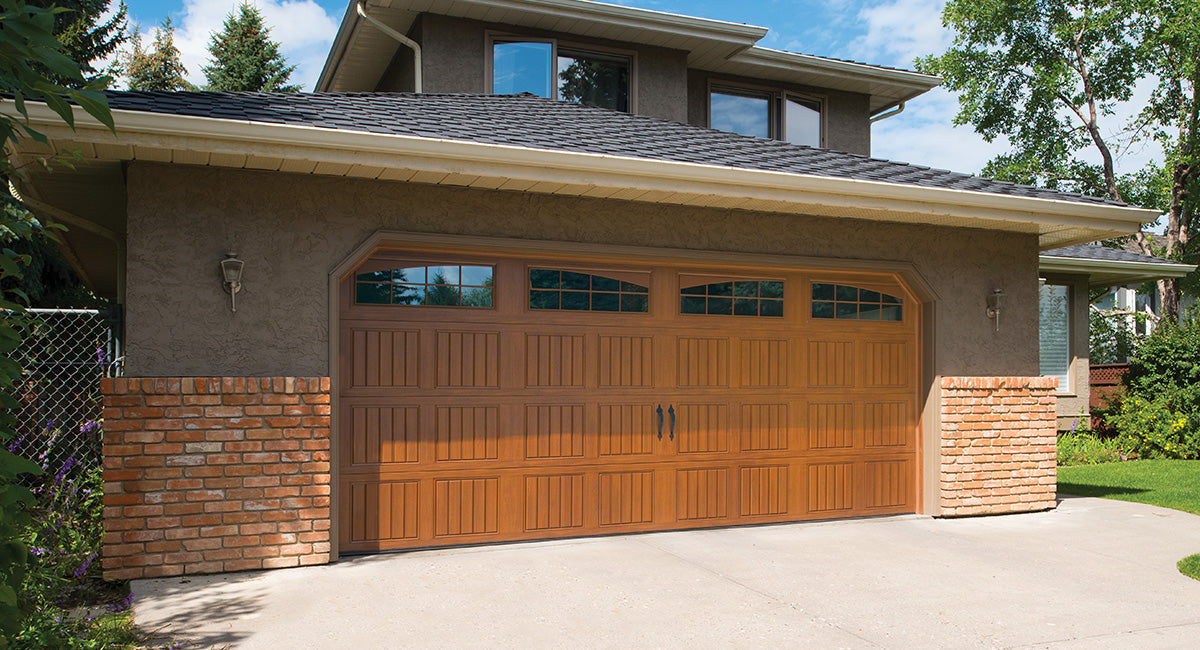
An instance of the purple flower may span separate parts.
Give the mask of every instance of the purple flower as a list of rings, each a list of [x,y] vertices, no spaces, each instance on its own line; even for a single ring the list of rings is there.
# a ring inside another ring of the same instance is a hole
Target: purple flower
[[[93,552],[88,557],[73,573],[73,577],[77,579],[82,577],[87,571],[90,566],[97,557],[97,553]]]
[[[85,434],[92,434],[101,430],[101,424],[97,421],[89,420],[80,425],[80,433]]]

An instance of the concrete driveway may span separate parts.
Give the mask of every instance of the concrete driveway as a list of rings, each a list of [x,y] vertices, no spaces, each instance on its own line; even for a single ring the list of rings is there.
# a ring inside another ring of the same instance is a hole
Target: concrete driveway
[[[1176,560],[1200,550],[1200,517],[1157,507],[1068,496],[1054,512],[953,520],[905,517],[654,534],[380,555],[348,559],[329,566],[239,574],[134,581],[135,619],[140,626],[166,629],[203,647],[264,648],[569,647],[771,647],[868,648],[961,647],[1154,648],[1196,647],[1200,640],[1200,583],[1177,573]]]

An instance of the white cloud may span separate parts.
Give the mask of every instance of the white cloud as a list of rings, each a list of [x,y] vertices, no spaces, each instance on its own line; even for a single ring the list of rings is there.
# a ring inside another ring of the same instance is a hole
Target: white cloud
[[[943,52],[952,43],[953,33],[942,26],[941,16],[944,4],[941,0],[893,0],[871,6],[865,6],[858,12],[858,18],[866,26],[866,33],[854,40],[851,47],[855,54],[855,60],[867,61],[904,68],[911,68],[916,57]]]
[[[874,123],[872,130],[872,155],[876,157],[954,171],[977,174],[989,160],[1008,150],[1008,143],[1001,139],[988,143],[969,126],[953,126],[953,118],[958,110],[957,97],[939,87],[908,103],[902,114]]]
[[[338,20],[328,14],[314,0],[252,0],[251,4],[259,9],[270,32],[271,39],[279,43],[281,52],[296,69],[290,79],[291,83],[300,84],[305,91],[312,89],[324,63],[329,48],[338,26]],[[225,20],[240,4],[242,0],[185,0],[181,15],[172,16],[175,32],[175,42],[187,71],[187,79],[194,84],[203,85],[205,79],[202,69],[211,62],[208,47],[212,34],[221,29]],[[142,24],[143,42],[152,43],[155,25]]]

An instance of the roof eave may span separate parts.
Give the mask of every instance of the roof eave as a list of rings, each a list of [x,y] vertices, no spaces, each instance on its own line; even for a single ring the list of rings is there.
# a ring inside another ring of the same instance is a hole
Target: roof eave
[[[1181,278],[1196,270],[1197,266],[1174,262],[1146,262],[1119,260],[1107,260],[1043,255],[1039,255],[1039,270],[1044,273],[1055,273],[1085,275],[1089,275],[1089,285],[1094,288],[1133,284],[1162,279]]]
[[[516,185],[562,186],[553,193],[596,196],[595,187],[620,189],[607,195],[623,197],[636,195],[639,190],[656,197],[656,202],[695,205],[696,197],[715,198],[738,207],[753,201],[756,209],[812,214],[835,214],[867,219],[922,223],[936,223],[1040,233],[1044,249],[1138,231],[1141,223],[1155,218],[1157,212],[1131,207],[995,194],[943,188],[679,162],[451,140],[125,110],[113,110],[122,146],[112,147],[115,137],[82,110],[76,107],[76,130],[67,129],[45,105],[27,103],[33,125],[58,141],[94,143],[98,158],[103,144],[122,151],[120,159],[136,159],[139,147],[160,153],[146,156],[148,160],[172,161],[171,149],[262,157],[266,155],[344,165],[366,165],[517,181]]]

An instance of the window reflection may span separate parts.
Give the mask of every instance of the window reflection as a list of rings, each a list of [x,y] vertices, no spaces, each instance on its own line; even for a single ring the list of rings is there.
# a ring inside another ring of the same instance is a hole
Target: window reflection
[[[710,106],[710,124],[713,129],[764,138],[770,138],[770,114],[768,97],[748,94],[736,94],[715,90],[711,93]]]
[[[784,286],[782,281],[772,280],[757,281],[753,280],[737,280],[684,286],[680,290],[680,314],[732,315],[771,317],[782,317],[783,294]],[[686,284],[689,279],[681,275],[681,284]]]
[[[491,307],[493,302],[493,266],[447,265],[421,265],[417,266],[402,266],[387,270],[374,271],[356,274],[355,300],[359,304],[371,304],[424,306]]]
[[[566,101],[627,112],[629,111],[630,60],[625,57],[570,51],[560,49],[558,57],[558,86],[559,98]]]
[[[629,273],[624,275],[638,282],[634,282],[612,277],[555,269],[529,269],[529,305],[531,309],[544,310],[627,312],[639,312],[644,313],[648,311],[648,273]]]
[[[813,318],[899,321],[903,321],[903,307],[901,299],[888,294],[847,285],[839,285],[815,282],[812,286],[812,303],[811,312]]]
[[[553,45],[548,42],[510,42],[496,41],[493,46],[493,92],[497,94],[513,94],[528,92],[543,97],[552,97],[553,55]]]
[[[788,96],[785,103],[784,139],[789,143],[816,147],[820,147],[820,106],[819,102]]]

